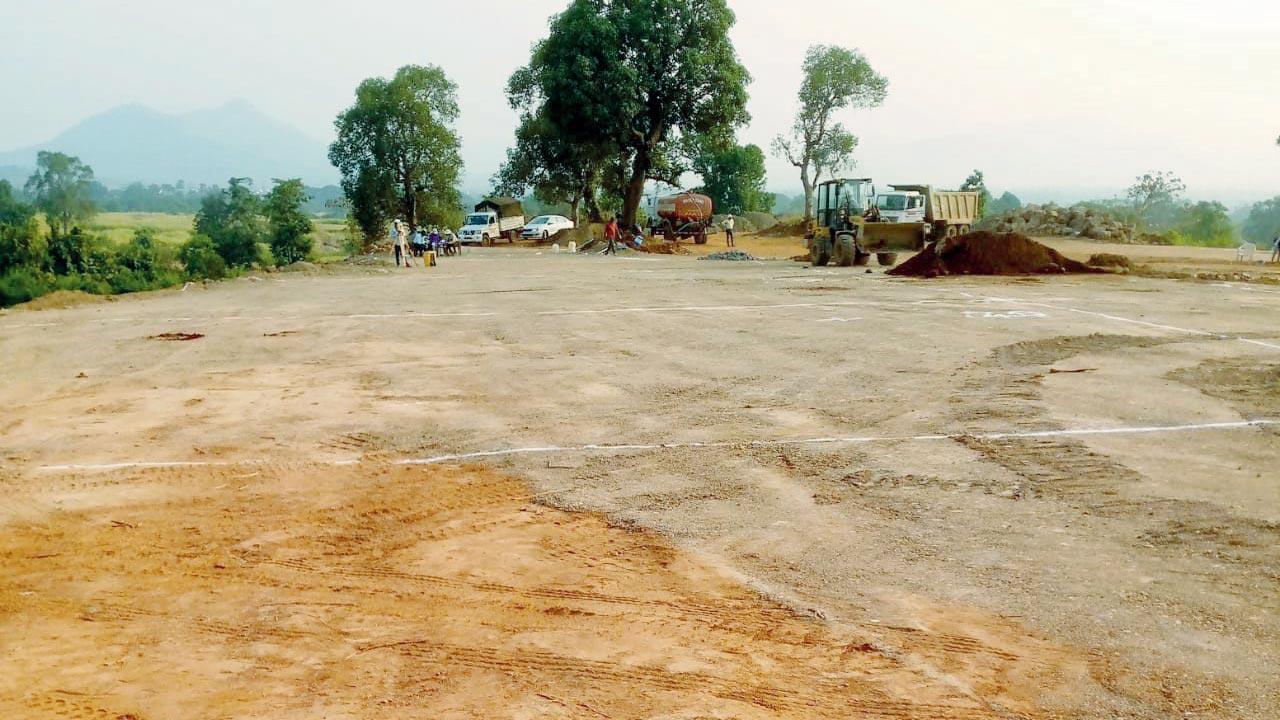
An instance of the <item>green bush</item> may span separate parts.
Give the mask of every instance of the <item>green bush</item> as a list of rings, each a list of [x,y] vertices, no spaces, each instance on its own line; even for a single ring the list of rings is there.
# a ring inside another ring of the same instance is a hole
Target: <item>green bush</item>
[[[30,267],[37,268],[43,265],[47,252],[47,243],[40,233],[38,223],[34,218],[30,218],[20,224],[14,225],[0,223],[0,273],[15,267]]]
[[[193,279],[207,279],[216,280],[225,277],[227,270],[227,264],[219,253],[213,241],[205,235],[193,235],[189,241],[183,245],[179,252],[179,259],[189,277]]]
[[[59,275],[82,273],[87,271],[89,265],[90,245],[89,238],[77,228],[73,228],[69,233],[63,234],[53,230],[48,242],[47,259],[47,269],[53,273]]]
[[[0,306],[8,306],[28,301],[52,291],[56,287],[52,276],[33,267],[12,267],[0,277]]]

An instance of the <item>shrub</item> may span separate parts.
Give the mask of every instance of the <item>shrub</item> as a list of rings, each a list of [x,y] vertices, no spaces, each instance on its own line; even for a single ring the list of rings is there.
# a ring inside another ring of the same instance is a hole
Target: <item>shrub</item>
[[[8,306],[28,301],[52,291],[55,287],[54,280],[49,274],[45,273],[34,267],[12,267],[0,277],[0,306]]]
[[[52,232],[48,243],[47,258],[47,269],[57,275],[62,275],[85,272],[88,268],[90,249],[89,238],[78,228],[73,228],[69,233],[63,234],[56,231]]]
[[[219,253],[213,241],[205,235],[193,235],[189,241],[182,246],[179,253],[179,259],[189,277],[196,279],[211,279],[216,280],[225,277],[228,265]]]
[[[43,265],[49,245],[40,234],[38,221],[31,217],[19,224],[8,224],[0,223],[0,273],[15,267],[30,267],[37,268]]]

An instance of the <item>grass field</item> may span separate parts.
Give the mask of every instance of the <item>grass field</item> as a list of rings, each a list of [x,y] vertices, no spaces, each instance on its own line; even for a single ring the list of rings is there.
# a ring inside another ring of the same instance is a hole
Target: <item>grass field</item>
[[[132,212],[128,213],[103,213],[96,215],[87,227],[91,232],[105,237],[114,244],[121,245],[127,242],[139,228],[154,229],[160,242],[171,245],[179,245],[189,240],[194,224],[194,216],[189,214],[174,214]],[[315,219],[314,224],[315,256],[320,259],[332,259],[344,256],[343,243],[347,229],[345,221],[329,219]]]

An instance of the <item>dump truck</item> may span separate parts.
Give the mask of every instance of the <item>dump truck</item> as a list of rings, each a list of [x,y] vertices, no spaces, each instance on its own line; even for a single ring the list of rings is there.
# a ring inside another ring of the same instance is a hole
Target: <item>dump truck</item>
[[[689,192],[661,197],[657,200],[656,207],[657,216],[650,227],[650,236],[654,237],[661,233],[667,243],[685,239],[693,239],[696,245],[706,244],[708,232],[711,228],[714,208],[712,199],[706,195]]]
[[[462,243],[492,245],[499,237],[512,242],[522,229],[525,223],[522,206],[519,200],[507,197],[489,197],[484,199],[474,207],[474,212],[466,217],[465,224],[459,231],[458,235]]]
[[[877,193],[875,200],[875,208],[867,219],[863,241],[864,247],[871,251],[886,249],[921,249],[929,241],[970,233],[977,216],[980,194],[975,191],[949,191],[935,190],[926,185],[889,185],[890,190]]]
[[[929,241],[970,232],[976,217],[978,205],[978,192],[934,190],[926,185],[890,185],[887,191],[878,192],[870,178],[832,180],[821,184],[816,190],[817,202],[815,226],[809,235],[810,259],[816,265],[825,265],[833,261],[839,266],[865,265],[874,253],[882,266],[896,263],[898,251],[921,249]]]

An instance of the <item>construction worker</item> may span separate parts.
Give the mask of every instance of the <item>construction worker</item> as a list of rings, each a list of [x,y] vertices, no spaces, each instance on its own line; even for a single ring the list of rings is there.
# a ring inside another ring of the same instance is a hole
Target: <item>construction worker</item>
[[[731,248],[735,247],[734,237],[735,217],[731,214],[726,217],[723,223],[726,236],[726,246]]]
[[[619,236],[619,228],[615,217],[611,217],[605,227],[604,232],[605,238],[607,245],[602,254],[617,254],[617,250],[616,246]]]

